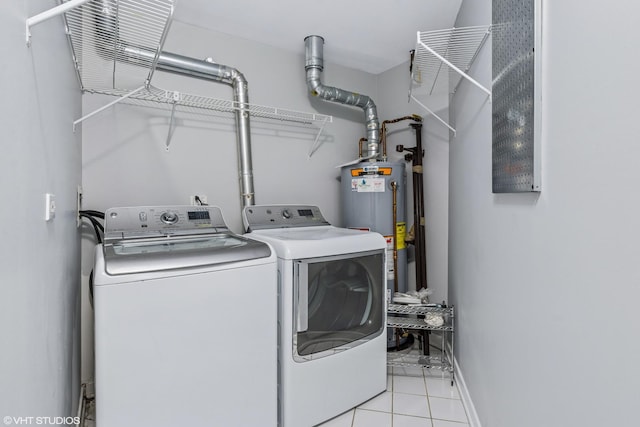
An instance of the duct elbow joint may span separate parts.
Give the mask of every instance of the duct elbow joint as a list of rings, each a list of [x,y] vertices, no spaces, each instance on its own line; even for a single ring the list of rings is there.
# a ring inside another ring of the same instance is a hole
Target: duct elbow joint
[[[308,80],[307,82],[307,86],[311,95],[315,97],[321,96],[323,92],[323,90],[322,86],[320,82],[316,80]]]
[[[364,105],[364,109],[366,110],[370,110],[377,111],[377,108],[374,102],[371,98],[368,98],[366,104]]]
[[[367,158],[377,158],[379,155],[379,144],[380,140],[378,115],[375,104],[370,97],[356,93],[329,86],[324,86],[321,81],[321,77],[323,70],[323,49],[324,39],[316,35],[310,35],[305,38],[305,64],[307,87],[312,95],[328,101],[359,107],[364,110],[367,130]]]
[[[247,85],[247,81],[244,75],[238,70],[234,68],[229,68],[226,70],[228,77],[228,78],[234,85],[237,84],[242,84]]]

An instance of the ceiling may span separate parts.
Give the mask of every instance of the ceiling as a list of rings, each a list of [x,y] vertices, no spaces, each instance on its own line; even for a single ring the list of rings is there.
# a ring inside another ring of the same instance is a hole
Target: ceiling
[[[304,38],[309,35],[321,35],[325,40],[325,61],[375,74],[385,71],[408,60],[410,50],[415,48],[417,31],[428,31],[453,27],[462,0],[274,0],[268,1],[246,0],[234,0],[221,2],[209,0],[177,0],[174,15],[175,20],[299,53],[304,54]]]

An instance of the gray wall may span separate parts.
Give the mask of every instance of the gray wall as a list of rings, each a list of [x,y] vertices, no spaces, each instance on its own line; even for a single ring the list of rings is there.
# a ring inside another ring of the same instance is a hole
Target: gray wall
[[[0,415],[5,416],[64,416],[75,415],[79,392],[79,340],[80,336],[79,301],[79,234],[76,225],[76,189],[80,181],[80,135],[72,133],[72,121],[80,115],[80,91],[71,63],[61,18],[57,18],[33,28],[33,45],[28,49],[24,39],[26,18],[56,5],[55,1],[4,0],[0,9],[0,27],[3,62],[0,70],[3,92],[0,102],[3,153],[0,157],[0,176],[2,200],[0,211],[3,244],[0,250],[0,336],[2,343],[0,354]],[[55,194],[57,205],[56,219],[48,223],[44,219],[46,192]]]
[[[317,130],[275,121],[265,122],[253,118],[251,127],[256,197],[256,203],[309,203],[319,205],[330,222],[339,223],[339,211],[337,201],[339,172],[335,165],[357,158],[358,139],[366,134],[362,109],[321,101],[308,95],[305,82],[304,59],[304,42],[300,39],[300,51],[298,55],[257,43],[206,30],[179,22],[173,22],[165,47],[166,51],[197,58],[212,57],[216,62],[238,68],[248,80],[250,103],[307,112],[317,112],[334,116],[334,122],[326,126],[321,138],[324,143],[309,160],[306,156],[317,134]],[[200,193],[208,196],[209,203],[221,207],[228,223],[237,232],[241,232],[238,174],[236,158],[236,134],[233,120],[195,115],[179,115],[169,150],[165,150],[170,112],[122,105],[117,106],[83,123],[83,174],[87,202],[92,208],[103,209],[114,206],[153,204],[189,204],[189,195]],[[370,95],[375,101],[377,93],[376,76],[331,64],[331,39],[325,43],[325,64],[324,83]],[[156,72],[152,83],[161,88],[230,100],[232,96],[231,86]],[[113,99],[87,94],[83,99],[83,111],[87,113]]]
[[[326,126],[321,136],[323,143],[310,159],[307,155],[316,137],[317,129],[273,121],[251,120],[251,130],[256,204],[317,204],[331,223],[340,225],[338,194],[340,170],[334,167],[358,157],[358,139],[366,135],[364,114],[361,109],[317,100],[309,95],[306,86],[304,64],[304,41],[300,40],[300,53],[296,54],[178,22],[173,22],[165,46],[166,51],[197,58],[213,57],[216,62],[237,68],[248,79],[250,103],[331,115],[334,121]],[[221,207],[226,221],[234,231],[241,232],[240,202],[236,153],[236,134],[233,120],[192,114],[179,114],[169,150],[165,150],[170,115],[168,111],[119,104],[83,123],[83,182],[86,208],[102,210],[115,206],[171,204],[188,204],[191,194],[205,194],[210,204]],[[326,39],[324,83],[378,98],[376,76],[331,64],[332,41]],[[223,99],[232,99],[231,86],[156,72],[152,83],[161,88]],[[93,377],[92,336],[92,310],[86,302],[83,306],[83,356],[82,379],[89,380]],[[88,233],[83,241],[83,281],[86,282],[92,267],[94,242]],[[83,95],[83,112],[88,113],[114,99],[93,95]]]
[[[450,145],[450,296],[457,309],[457,358],[483,427],[574,426],[637,426],[637,390],[640,384],[637,364],[640,342],[637,338],[640,293],[637,244],[640,234],[637,222],[640,200],[637,189],[640,126],[635,91],[639,59],[631,53],[640,49],[640,40],[634,32],[640,4],[629,1],[602,2],[569,0],[561,2],[544,1],[542,193],[492,195],[491,190],[491,106],[479,90],[464,83],[450,106],[459,133]],[[456,26],[488,24],[491,20],[491,0],[464,1]],[[484,47],[470,74],[488,86],[491,82],[491,44]]]
[[[340,226],[338,184],[339,170],[335,166],[357,158],[357,140],[366,135],[362,109],[316,100],[307,93],[304,68],[304,42],[300,39],[300,53],[296,54],[174,21],[165,46],[166,51],[199,58],[212,57],[216,62],[235,67],[244,73],[249,83],[250,102],[257,104],[332,115],[335,121],[326,126],[321,137],[323,143],[310,160],[307,155],[317,134],[317,129],[252,119],[253,162],[257,203],[306,203],[319,205],[330,222]],[[119,104],[83,123],[83,179],[85,208],[102,210],[114,206],[154,204],[188,204],[190,194],[206,194],[209,202],[222,208],[226,220],[236,232],[241,232],[239,191],[237,177],[235,131],[233,120],[179,113],[169,150],[165,150],[170,114],[166,111]],[[324,45],[325,63],[324,84],[370,95],[377,104],[381,121],[411,113],[426,115],[423,136],[425,151],[425,207],[427,222],[428,279],[436,302],[447,298],[448,130],[429,117],[417,105],[407,103],[408,64],[403,64],[377,76],[332,64],[331,59],[335,46],[329,38]],[[88,279],[92,266],[94,240],[89,232],[83,235],[83,346],[82,379],[90,382],[93,376],[93,314],[86,292]],[[229,86],[156,72],[153,84],[162,88],[230,100],[233,92]],[[406,122],[389,126],[389,156],[398,161],[404,156],[393,151],[396,144],[415,145],[414,135]],[[86,114],[114,99],[95,95],[84,95],[82,111]],[[447,97],[431,99],[429,106],[447,117]],[[411,263],[410,268],[410,287],[415,287]],[[410,191],[408,205],[411,214]]]

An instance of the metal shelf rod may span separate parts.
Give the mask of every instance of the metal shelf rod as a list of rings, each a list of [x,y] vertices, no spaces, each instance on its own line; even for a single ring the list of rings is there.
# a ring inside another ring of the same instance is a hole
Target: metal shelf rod
[[[32,17],[27,18],[25,28],[26,26],[26,42],[27,46],[31,46],[31,34],[30,29],[31,27],[51,18],[61,15],[67,11],[82,5],[90,1],[91,0],[71,0],[46,11],[40,13]]]

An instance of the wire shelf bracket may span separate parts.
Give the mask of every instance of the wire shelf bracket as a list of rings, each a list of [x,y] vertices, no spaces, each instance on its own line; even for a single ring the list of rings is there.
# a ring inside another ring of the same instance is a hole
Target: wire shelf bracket
[[[168,152],[171,141],[172,135],[173,135],[175,114],[176,108],[176,104],[180,99],[180,92],[174,91],[172,96],[173,102],[171,109],[171,115],[169,121],[169,128],[165,144],[165,148]]]
[[[73,132],[76,132],[77,125],[81,123],[87,119],[94,116],[116,104],[132,96],[146,88],[142,86],[128,93],[121,96],[117,99],[109,103],[78,119],[73,122]]]
[[[309,150],[307,158],[310,159],[313,155],[319,148],[322,143],[322,141],[320,141],[320,137],[324,129],[325,125],[329,122],[331,122],[332,117],[330,116],[325,116],[322,120],[317,134],[315,138],[314,142]]]
[[[411,80],[409,86],[408,102],[414,101],[455,134],[455,129],[417,99],[417,95],[429,95],[445,92],[444,87],[448,93],[455,93],[462,81],[468,81],[487,95],[491,103],[492,92],[470,76],[468,72],[482,47],[491,33],[491,25],[485,26],[463,27],[423,32],[418,31],[417,35],[415,52],[411,65]]]
[[[449,125],[448,123],[429,108],[417,99],[412,95],[410,93],[410,100],[412,100],[421,107],[425,110],[437,120],[446,127],[452,131],[455,136],[456,133],[456,129]]]

